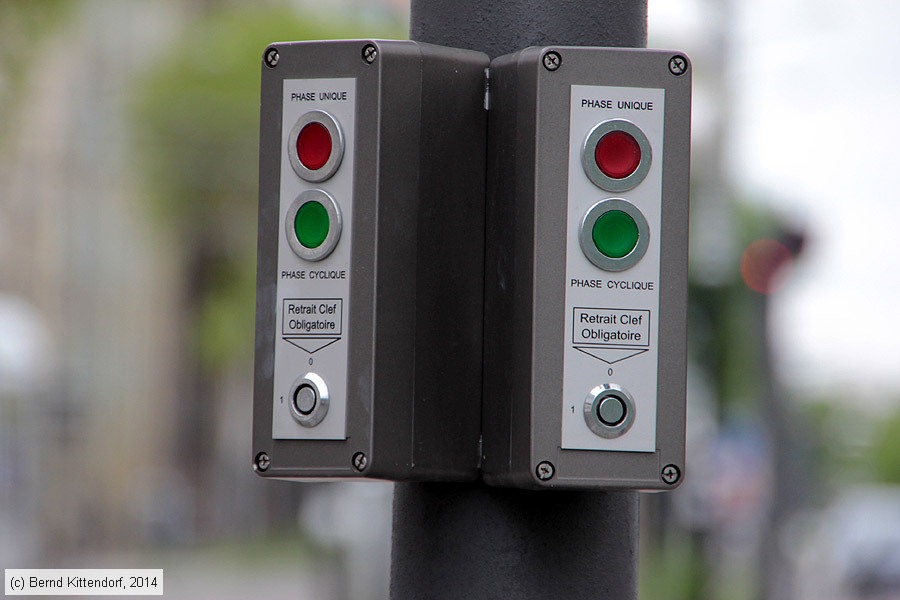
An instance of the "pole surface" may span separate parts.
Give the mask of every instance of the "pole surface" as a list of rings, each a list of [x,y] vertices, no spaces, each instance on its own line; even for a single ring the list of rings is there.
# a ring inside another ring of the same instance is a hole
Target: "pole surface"
[[[490,488],[481,484],[425,484],[409,483],[395,485],[391,594],[392,600],[592,600],[637,598],[637,540],[638,506],[636,493],[536,491]]]
[[[474,600],[502,598],[512,600],[562,598],[566,600],[633,599],[637,597],[638,493],[537,491],[491,488],[481,484],[428,484],[408,483],[395,485],[391,580],[391,600]],[[493,58],[534,45],[568,45],[630,47],[646,47],[647,0],[568,0],[564,2],[521,0],[411,0],[411,40],[483,51]]]
[[[624,47],[645,47],[647,39],[647,0],[411,0],[410,39],[422,42],[481,51],[493,58],[531,46],[559,45]]]

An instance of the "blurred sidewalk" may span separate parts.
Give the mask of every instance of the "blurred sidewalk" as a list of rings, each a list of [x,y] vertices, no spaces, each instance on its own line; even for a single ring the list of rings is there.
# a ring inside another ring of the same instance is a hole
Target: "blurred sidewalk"
[[[311,556],[316,551],[297,539],[266,543],[222,545],[146,553],[118,553],[114,555],[89,555],[68,560],[57,568],[111,568],[164,569],[164,598],[180,600],[244,600],[254,598],[308,600],[337,600],[342,597],[341,578],[334,555],[317,559]]]

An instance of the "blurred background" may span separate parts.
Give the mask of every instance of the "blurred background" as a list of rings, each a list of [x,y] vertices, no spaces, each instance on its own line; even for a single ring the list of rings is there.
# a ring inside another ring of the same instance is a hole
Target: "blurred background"
[[[232,1],[1,0],[0,5],[0,568],[164,568],[169,598],[296,598],[374,600],[387,598],[391,484],[295,484],[259,480],[249,467],[256,240],[259,58],[268,41],[363,37],[406,38],[409,6],[406,0]],[[886,0],[649,0],[649,46],[682,48],[694,63],[688,478],[676,493],[642,496],[641,600],[722,599],[900,599],[900,314],[900,279],[897,275],[900,171],[894,164],[900,129],[900,76],[894,65],[900,5]]]

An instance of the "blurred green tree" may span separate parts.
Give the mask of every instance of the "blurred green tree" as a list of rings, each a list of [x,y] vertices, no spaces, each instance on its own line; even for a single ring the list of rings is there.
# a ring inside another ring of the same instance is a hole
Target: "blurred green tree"
[[[873,447],[875,475],[879,482],[895,484],[900,484],[900,411],[895,411],[880,422],[876,430]]]

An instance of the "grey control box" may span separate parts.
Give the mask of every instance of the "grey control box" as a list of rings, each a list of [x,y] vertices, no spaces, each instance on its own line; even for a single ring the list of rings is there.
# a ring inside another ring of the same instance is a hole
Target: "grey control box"
[[[255,378],[253,410],[253,464],[260,476],[282,478],[379,478],[393,480],[471,480],[478,476],[482,347],[483,252],[486,114],[484,105],[486,54],[407,41],[278,42],[265,49],[261,66],[260,175]]]
[[[690,161],[691,67],[681,52],[634,49],[547,47],[526,49],[491,62],[488,188],[486,231],[484,436],[483,475],[489,484],[522,487],[668,489],[680,483],[684,469],[685,429],[687,274]]]

